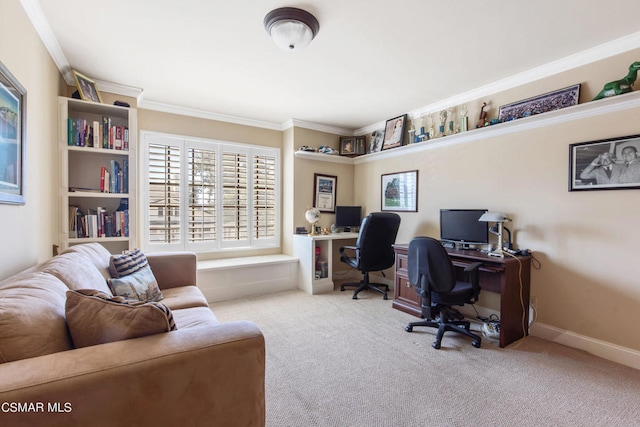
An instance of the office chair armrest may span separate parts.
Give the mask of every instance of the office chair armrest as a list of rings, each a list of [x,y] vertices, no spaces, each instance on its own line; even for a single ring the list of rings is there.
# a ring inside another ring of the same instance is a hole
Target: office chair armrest
[[[484,262],[475,262],[465,267],[464,272],[466,273],[470,273],[478,270],[479,268],[483,263]]]
[[[354,246],[342,246],[339,250],[340,254],[344,254],[345,250],[351,250],[358,251],[359,249],[358,247]]]

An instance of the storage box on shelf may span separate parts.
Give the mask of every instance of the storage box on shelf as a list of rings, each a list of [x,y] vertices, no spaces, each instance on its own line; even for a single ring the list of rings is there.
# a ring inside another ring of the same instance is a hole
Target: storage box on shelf
[[[90,242],[101,242],[112,254],[136,247],[136,178],[137,110],[129,108],[59,97],[59,132],[60,174],[59,185],[60,245],[62,250],[74,244]]]

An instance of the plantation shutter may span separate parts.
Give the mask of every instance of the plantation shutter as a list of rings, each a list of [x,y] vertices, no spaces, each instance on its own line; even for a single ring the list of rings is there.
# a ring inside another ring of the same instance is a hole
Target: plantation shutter
[[[177,146],[154,144],[149,144],[148,159],[148,180],[149,184],[148,195],[148,235],[149,243],[180,243],[180,228],[181,224],[180,213],[181,150]]]
[[[261,155],[255,155],[253,158],[253,223],[254,239],[274,238],[276,231],[277,199],[277,165],[275,156]]]
[[[217,198],[216,191],[216,151],[196,148],[189,148],[188,171],[188,221],[187,238],[189,242],[213,242],[217,239],[216,226],[216,202]]]
[[[249,227],[248,216],[249,212],[248,203],[248,154],[240,152],[232,152],[223,150],[222,155],[222,210],[223,232],[222,238],[223,242],[236,242],[247,241],[249,238]]]

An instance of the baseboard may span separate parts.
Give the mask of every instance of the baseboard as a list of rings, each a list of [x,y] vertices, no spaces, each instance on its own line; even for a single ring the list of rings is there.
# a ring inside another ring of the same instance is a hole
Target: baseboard
[[[607,342],[581,335],[538,322],[534,322],[530,327],[530,335],[571,347],[585,351],[608,360],[640,370],[640,352],[638,351]]]

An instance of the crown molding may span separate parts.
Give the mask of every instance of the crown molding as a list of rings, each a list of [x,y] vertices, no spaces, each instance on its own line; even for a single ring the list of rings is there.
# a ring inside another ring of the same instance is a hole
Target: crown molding
[[[38,0],[19,0],[22,6],[36,31],[64,79],[68,85],[75,86],[75,81],[71,71],[71,68],[48,22],[45,17]]]
[[[640,31],[594,47],[509,77],[474,89],[431,104],[409,112],[408,116],[413,119],[435,112],[465,103],[473,101],[539,80],[623,53],[640,47]],[[370,133],[377,129],[384,129],[385,122],[374,124],[355,130],[355,135],[361,135]]]
[[[209,111],[180,106],[143,99],[142,93],[138,100],[138,108],[146,109],[163,112],[199,118],[230,123],[281,131],[283,130],[281,125],[269,122],[250,119],[241,117],[209,112]]]
[[[328,133],[334,134],[342,136],[355,136],[353,129],[350,129],[327,125],[310,122],[297,119],[290,119],[282,124],[282,130],[284,130],[295,127],[318,131]]]

